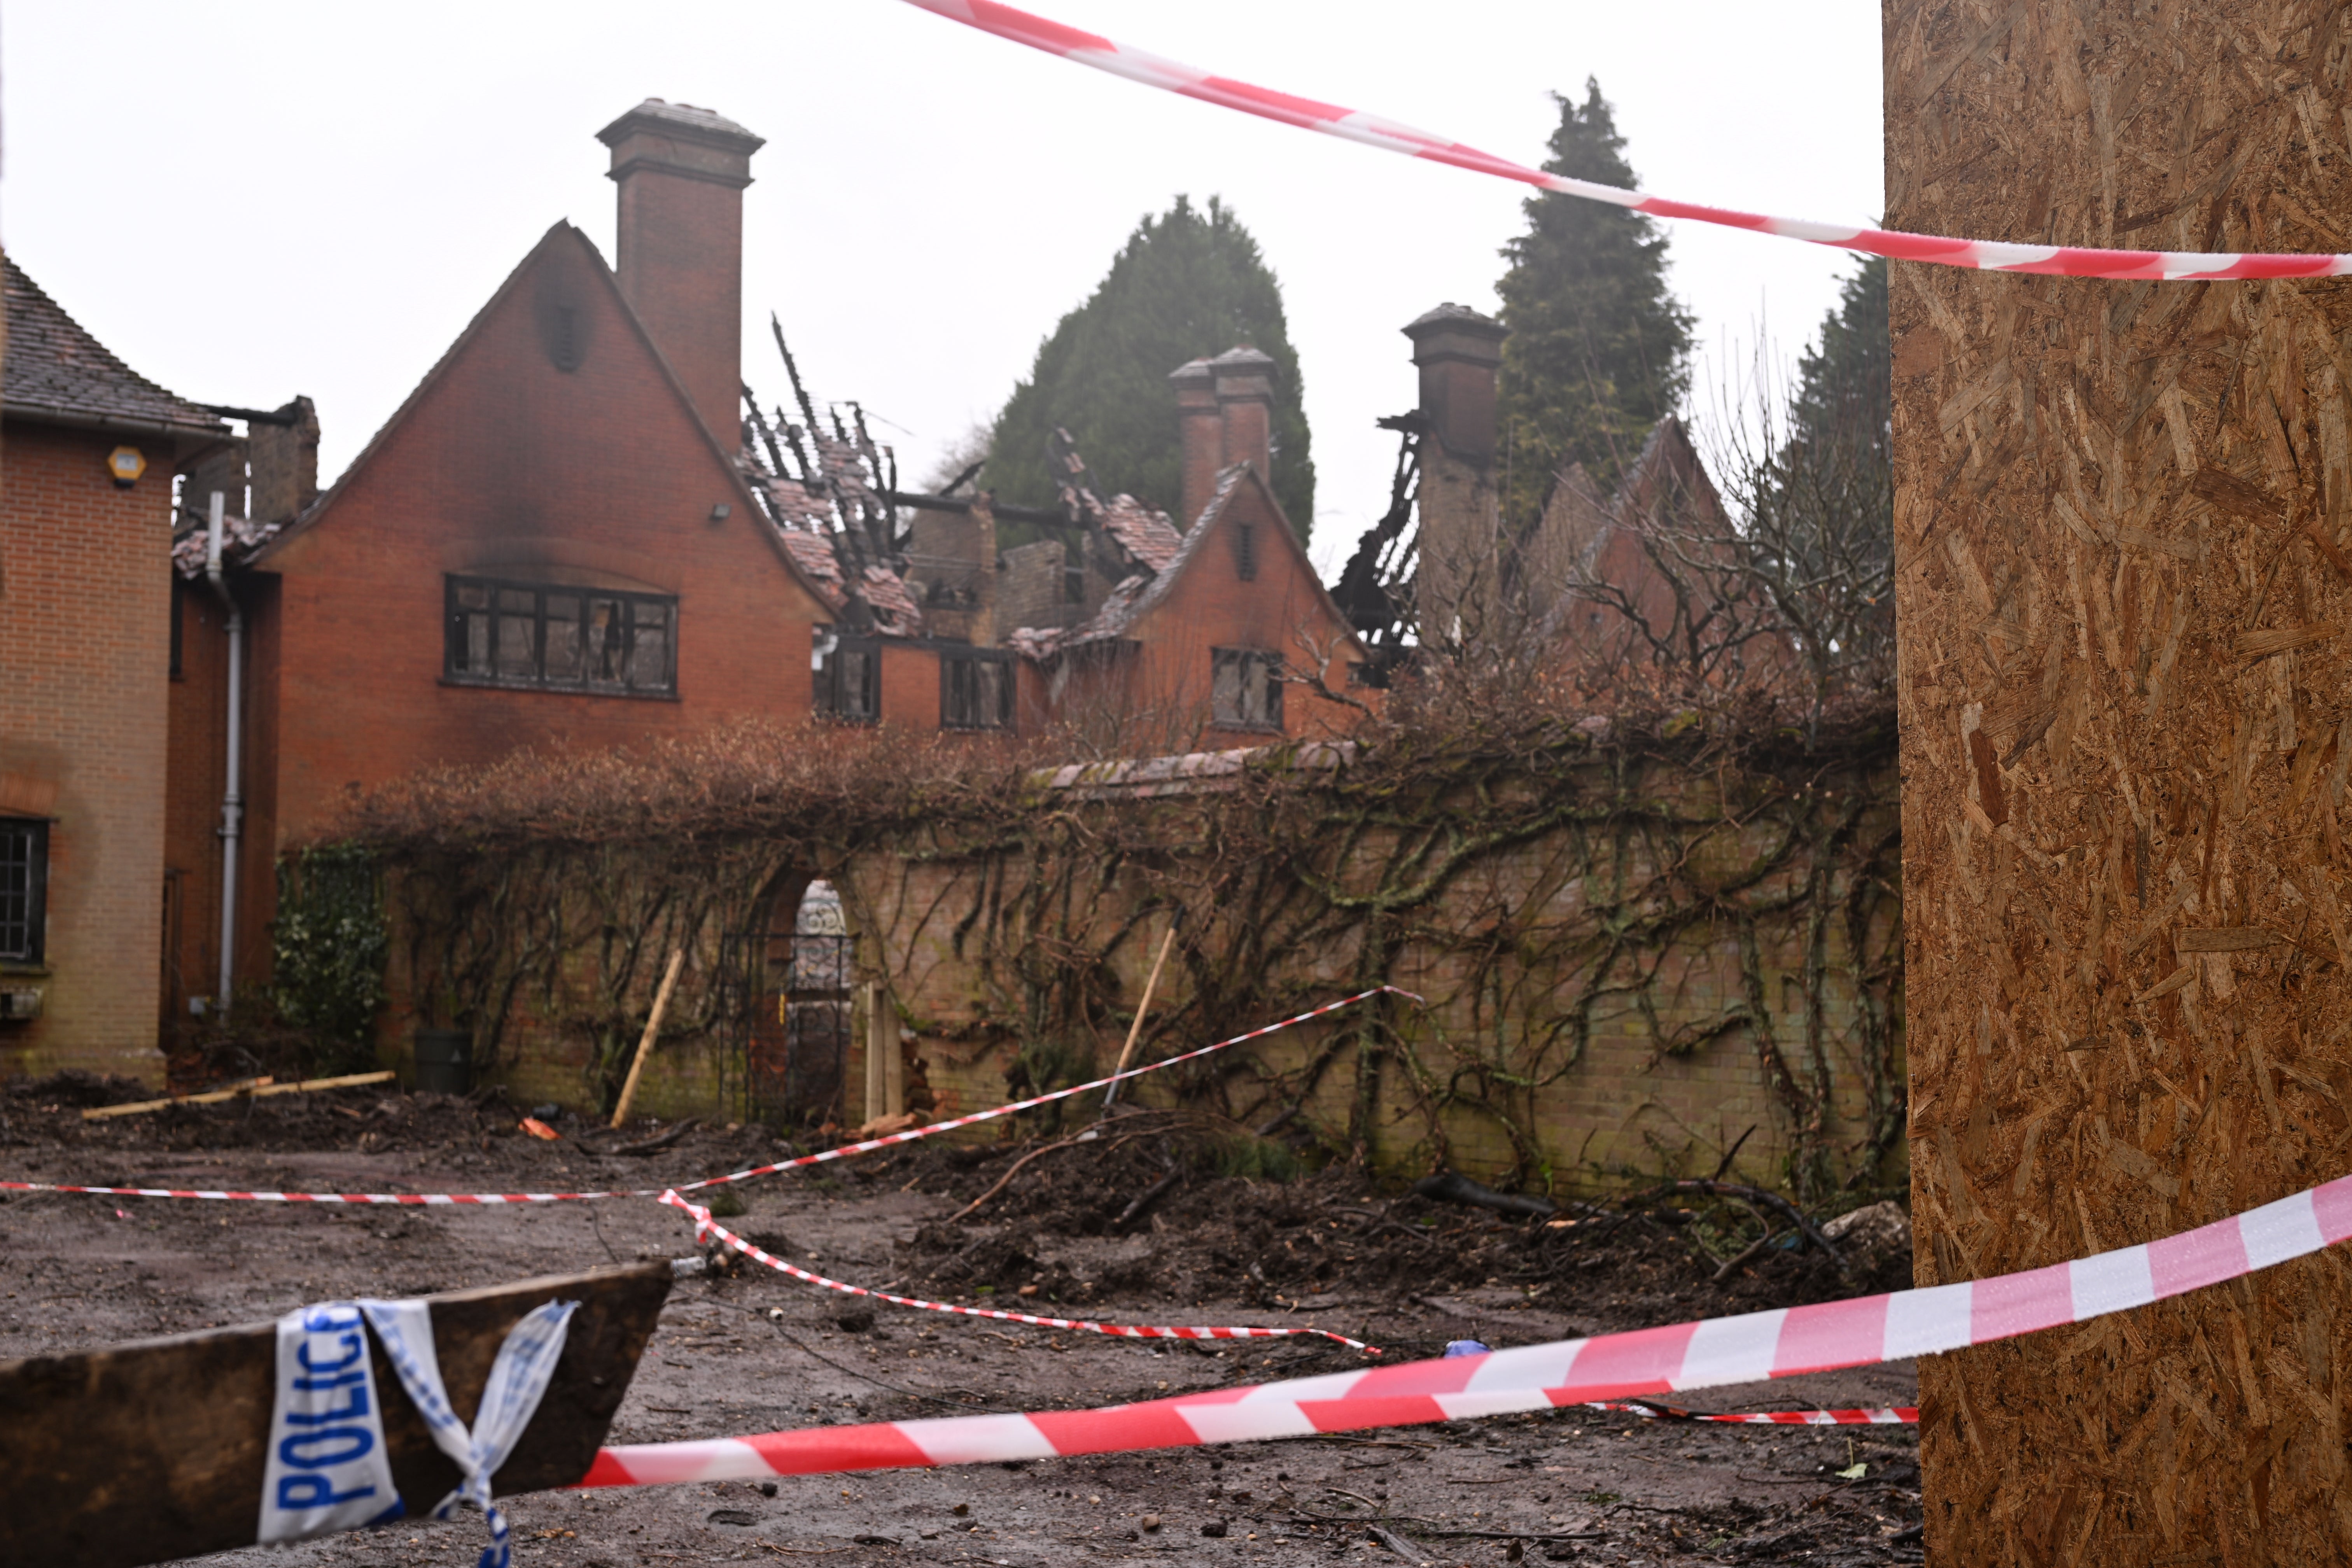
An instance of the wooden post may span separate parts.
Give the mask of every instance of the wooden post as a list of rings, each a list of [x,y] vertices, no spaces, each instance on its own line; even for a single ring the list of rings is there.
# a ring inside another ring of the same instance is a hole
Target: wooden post
[[[2341,282],[2096,282],[1895,264],[1891,292],[1907,1017],[1916,1265],[1921,1285],[1984,1278],[2166,1237],[2342,1174],[2352,1084],[2352,894],[2343,795],[2352,749],[2352,296]],[[2286,0],[2021,0],[2014,5],[1890,0],[1884,14],[1889,226],[1985,239],[2205,250],[2341,250],[2352,202],[2347,8]],[[1921,1362],[1927,1559],[1945,1565],[2352,1561],[2352,1511],[2343,1509],[2351,1260],[2330,1253],[2101,1321]]]
[[[885,1087],[885,1115],[894,1117],[903,1114],[906,1109],[905,1102],[904,1044],[901,1026],[886,990],[878,990],[877,995],[881,1007],[876,1037],[883,1055]]]
[[[865,988],[866,1017],[865,1121],[869,1124],[889,1114],[888,1106],[887,1053],[881,1046],[881,1023],[887,1004],[883,987],[878,984],[869,984]]]
[[[616,1130],[624,1125],[633,1102],[642,1073],[682,965],[683,948],[674,951],[650,1011],[647,1022],[619,1099],[610,1126]]]
[[[1138,1007],[1115,1069],[1114,1075],[1127,1071],[1145,1022],[1158,982],[1177,934],[1175,920],[1171,915],[1171,923],[1148,976]],[[1117,1099],[1120,1086],[1115,1082],[1106,1091],[1103,1102],[1103,1112],[1107,1115]]]

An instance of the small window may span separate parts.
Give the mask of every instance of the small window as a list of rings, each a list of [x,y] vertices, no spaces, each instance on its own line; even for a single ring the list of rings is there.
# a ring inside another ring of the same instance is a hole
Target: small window
[[[983,730],[1006,728],[1011,724],[1014,675],[1009,656],[992,651],[958,649],[941,652],[941,725],[946,729]]]
[[[676,692],[677,600],[665,596],[452,575],[446,579],[447,626],[444,676],[452,682],[508,688],[579,690],[621,695],[669,696]]]
[[[813,710],[843,722],[869,724],[878,721],[880,707],[880,647],[877,639],[845,637],[829,626],[814,627],[813,652]]]
[[[49,824],[40,820],[0,818],[0,962],[37,964],[43,961],[46,918],[46,890]]]
[[[1234,536],[1237,577],[1243,581],[1254,581],[1257,574],[1256,529],[1255,523],[1240,522],[1234,526]]]
[[[1277,655],[1253,650],[1213,649],[1213,722],[1224,728],[1280,730],[1283,726],[1281,660]]]

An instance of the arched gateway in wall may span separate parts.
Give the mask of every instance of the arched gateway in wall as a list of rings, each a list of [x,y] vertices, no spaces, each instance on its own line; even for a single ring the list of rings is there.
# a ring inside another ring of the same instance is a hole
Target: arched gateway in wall
[[[777,1127],[818,1125],[845,1120],[845,1071],[852,1029],[852,942],[837,891],[828,881],[789,873],[757,907],[752,928],[722,938],[722,1038],[726,1095],[743,1118]]]

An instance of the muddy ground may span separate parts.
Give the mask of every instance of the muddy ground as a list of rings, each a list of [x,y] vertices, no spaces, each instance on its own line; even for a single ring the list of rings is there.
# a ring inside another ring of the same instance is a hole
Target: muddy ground
[[[1909,1428],[1759,1428],[1673,1423],[1586,1409],[1359,1435],[1095,1458],[512,1499],[519,1563],[569,1568],[821,1556],[849,1563],[1867,1563],[1920,1562],[1916,1439]],[[745,1184],[734,1228],[814,1271],[949,1300],[1120,1321],[1321,1326],[1413,1359],[1470,1336],[1497,1347],[1818,1300],[1908,1283],[1902,1258],[1849,1259],[1846,1278],[1816,1252],[1769,1247],[1713,1281],[1755,1226],[1733,1210],[1608,1212],[1554,1226],[1433,1203],[1342,1169],[1298,1173],[1286,1148],[1144,1113],[1035,1159],[975,1213],[955,1217],[1022,1156],[1063,1141],[1051,1130],[980,1147],[930,1143]],[[0,1205],[0,1360],[272,1317],[310,1300],[448,1290],[604,1262],[692,1254],[690,1223],[647,1200],[426,1211],[6,1194]],[[680,1280],[609,1440],[646,1442],[953,1413],[1080,1407],[1361,1364],[1357,1353],[1324,1341],[1158,1345],[869,1305],[752,1268]],[[644,1156],[596,1156],[576,1120],[554,1143],[516,1134],[519,1106],[358,1089],[85,1123],[80,1108],[129,1095],[131,1086],[69,1078],[0,1088],[0,1177],[98,1184],[424,1192],[658,1186],[778,1158],[787,1145],[762,1128],[697,1128]],[[225,1565],[470,1563],[484,1537],[477,1521],[221,1555]],[[1713,1409],[1913,1404],[1912,1369],[1900,1365],[1708,1394]]]

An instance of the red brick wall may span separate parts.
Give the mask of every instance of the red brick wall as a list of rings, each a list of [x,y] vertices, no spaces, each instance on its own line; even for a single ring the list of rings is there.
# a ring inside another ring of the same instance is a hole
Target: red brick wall
[[[1329,659],[1327,685],[1360,700],[1367,694],[1347,686],[1346,664],[1361,657],[1349,646],[1349,629],[1318,589],[1312,570],[1262,486],[1244,479],[1209,525],[1213,533],[1194,545],[1192,557],[1165,599],[1150,611],[1132,634],[1139,643],[1130,699],[1148,709],[1188,719],[1204,750],[1254,745],[1277,738],[1262,730],[1222,730],[1213,723],[1210,688],[1213,649],[1253,648],[1280,655],[1294,667],[1311,671],[1318,652]],[[1292,738],[1319,739],[1345,735],[1362,714],[1293,684],[1283,692],[1284,733]],[[1240,577],[1235,536],[1241,525],[1255,527],[1255,580]]]
[[[642,167],[622,179],[618,193],[618,264],[633,305],[721,443],[731,452],[740,446],[741,293],[741,192],[725,184]]]
[[[172,455],[169,442],[136,441],[151,466],[133,488],[118,490],[102,464],[118,437],[8,421],[5,434],[5,485],[0,485],[0,814],[52,816],[45,973],[0,974],[46,988],[44,1016],[37,1023],[0,1025],[0,1077],[78,1067],[160,1079],[163,1064],[155,1045],[159,984],[169,613],[168,563]]]
[[[939,730],[941,708],[939,653],[934,647],[884,639],[881,647],[881,723],[891,726],[931,731]]]
[[[257,616],[257,724],[277,730],[255,750],[274,754],[275,842],[281,848],[320,830],[347,795],[426,766],[490,761],[520,746],[587,752],[678,735],[738,717],[796,718],[808,712],[810,627],[825,615],[790,571],[656,358],[630,322],[586,238],[567,226],[551,233],[310,522],[262,561],[278,579],[275,612]],[[444,575],[473,573],[675,593],[679,603],[675,700],[475,688],[444,684]],[[576,371],[557,369],[544,341],[549,300],[571,309],[584,348]],[[733,515],[709,521],[721,502]]]

